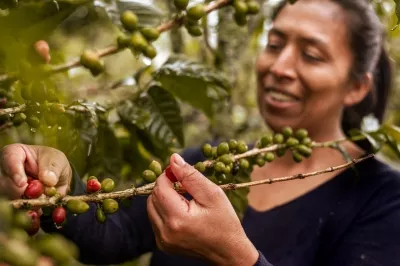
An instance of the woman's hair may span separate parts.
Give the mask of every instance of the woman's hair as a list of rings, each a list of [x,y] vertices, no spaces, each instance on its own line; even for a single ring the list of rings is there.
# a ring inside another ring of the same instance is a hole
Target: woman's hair
[[[350,75],[352,79],[357,80],[363,77],[366,72],[370,72],[373,74],[374,86],[366,97],[359,103],[351,107],[345,108],[342,120],[342,128],[345,133],[354,128],[360,129],[363,117],[372,113],[382,123],[387,106],[388,98],[392,83],[392,68],[389,57],[384,47],[383,36],[384,31],[379,19],[371,6],[367,0],[330,0],[339,5],[345,13],[346,24],[348,27],[348,32],[350,43],[350,47],[354,56],[354,60]],[[286,0],[279,3],[272,14],[272,21],[276,18],[287,3]]]

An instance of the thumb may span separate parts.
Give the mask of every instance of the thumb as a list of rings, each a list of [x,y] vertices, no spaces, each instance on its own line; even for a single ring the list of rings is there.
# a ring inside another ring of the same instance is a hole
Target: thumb
[[[68,159],[66,157],[62,152],[56,149],[48,147],[39,147],[38,156],[38,169],[39,167],[38,175],[38,179],[46,185],[50,187],[55,186],[57,190],[61,195],[65,195],[68,189],[72,174]]]
[[[185,162],[183,158],[179,154],[175,153],[171,156],[170,162],[171,170],[178,180],[186,190],[196,201],[202,205],[207,206],[215,205],[216,203],[220,202],[220,199],[225,195],[222,189],[217,185],[211,181],[201,173],[195,168],[189,164]]]

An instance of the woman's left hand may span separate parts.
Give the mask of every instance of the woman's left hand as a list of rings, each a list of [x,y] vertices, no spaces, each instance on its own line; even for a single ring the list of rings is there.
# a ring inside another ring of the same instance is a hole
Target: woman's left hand
[[[185,162],[182,157],[177,154],[172,154],[170,161],[171,169],[179,182],[193,198],[189,201],[173,189],[173,184],[164,173],[158,177],[152,193],[147,200],[147,206],[148,214],[152,224],[156,239],[157,245],[161,250],[170,253],[202,258],[216,265],[254,265],[258,259],[259,253],[247,237],[235,212],[230,202],[221,188],[212,182],[190,165]]]

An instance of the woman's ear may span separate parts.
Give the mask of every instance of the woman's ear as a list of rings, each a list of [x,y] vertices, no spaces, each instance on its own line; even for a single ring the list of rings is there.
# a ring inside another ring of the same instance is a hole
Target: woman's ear
[[[354,105],[360,103],[368,94],[371,91],[373,83],[373,78],[372,73],[366,73],[363,78],[353,82],[347,91],[343,102],[346,107]]]

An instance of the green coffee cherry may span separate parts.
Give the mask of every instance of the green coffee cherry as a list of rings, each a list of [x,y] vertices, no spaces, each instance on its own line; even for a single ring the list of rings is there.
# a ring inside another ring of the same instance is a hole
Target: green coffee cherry
[[[31,127],[34,128],[39,128],[40,126],[40,122],[39,117],[31,115],[33,116],[28,116],[26,119],[27,124]]]
[[[106,193],[109,193],[113,191],[115,187],[115,183],[113,179],[109,178],[105,178],[101,183],[101,190]]]
[[[282,130],[282,134],[287,138],[293,135],[293,130],[292,128],[287,126],[288,127],[284,127]]]
[[[56,261],[58,265],[62,263],[66,263],[71,262],[73,258],[77,258],[78,254],[77,248],[67,240],[60,235],[53,234],[49,235],[46,235],[39,239],[37,243],[37,248],[42,254],[50,257]]]
[[[202,173],[205,172],[206,168],[205,164],[203,162],[199,162],[197,163],[196,163],[194,167],[200,172]]]
[[[203,33],[201,27],[198,25],[187,25],[185,26],[189,34],[194,37],[198,37],[202,35]]]
[[[207,143],[208,144],[204,144],[202,148],[202,152],[205,157],[208,158],[212,158],[212,147],[211,145]]]
[[[229,149],[232,151],[236,149],[238,144],[239,143],[235,140],[234,139],[230,140],[228,144],[229,144]]]
[[[158,39],[160,35],[160,31],[159,33],[158,29],[150,27],[145,27],[147,28],[142,28],[140,31],[145,38],[150,42],[154,41]]]
[[[148,45],[148,43],[146,39],[140,32],[137,31],[133,33],[131,37],[131,46],[136,50],[141,52],[145,51]]]
[[[11,108],[19,106],[21,104],[16,103],[18,102],[12,101],[7,101],[6,106],[5,104],[5,108]]]
[[[202,17],[206,15],[205,7],[204,4],[197,4],[191,7],[187,10],[187,14],[188,18],[194,20],[198,20],[202,18]]]
[[[278,133],[276,133],[273,138],[273,142],[276,144],[281,144],[283,143],[285,139],[283,135],[284,134]]]
[[[254,0],[251,0],[247,2],[247,9],[248,7],[247,13],[251,15],[253,15],[259,13],[260,9],[260,6],[258,2]]]
[[[304,129],[298,129],[295,133],[295,137],[300,141],[308,137],[308,131]]]
[[[149,44],[149,46],[148,44],[143,52],[143,54],[147,57],[151,59],[155,58],[157,55],[157,51],[155,47],[153,45]]]
[[[234,0],[233,6],[235,10],[236,14],[243,16],[245,16],[246,15],[248,11],[248,7],[246,3],[242,0]]]
[[[103,209],[105,214],[112,214],[116,212],[119,208],[118,202],[116,200],[112,199],[105,199],[102,204]]]
[[[122,12],[120,16],[120,20],[125,29],[129,30],[127,31],[132,31],[136,29],[137,27],[138,22],[138,18],[136,14],[133,11],[127,10],[123,12]]]
[[[290,137],[289,137],[286,142],[286,145],[289,147],[293,147],[299,144],[299,142],[296,138]]]
[[[225,166],[226,165],[222,162],[216,162],[214,166],[214,170],[217,172],[224,172]]]
[[[264,135],[260,140],[260,143],[262,148],[266,147],[272,143],[273,142],[273,138],[272,134],[268,134]]]
[[[232,155],[228,154],[225,154],[223,155],[218,159],[226,165],[233,163],[234,159]]]
[[[0,249],[1,253],[1,259],[10,265],[21,266],[36,266],[39,258],[38,252],[33,249],[29,248],[29,246],[25,243],[20,240],[14,239],[8,239]]]
[[[250,164],[248,160],[244,158],[243,158],[239,160],[239,164],[240,168],[244,169],[248,169],[250,165]]]
[[[22,124],[26,119],[26,115],[23,113],[17,113],[13,118],[13,122],[14,126],[18,126]]]
[[[295,150],[293,151],[292,152],[292,157],[295,162],[300,163],[303,159],[303,157],[300,153]]]
[[[149,166],[149,170],[153,171],[154,172],[156,176],[160,176],[162,173],[162,168],[161,164],[157,161],[153,160],[150,164]]]
[[[128,36],[124,34],[117,37],[117,44],[119,49],[121,49],[129,47],[131,39],[130,36]]]
[[[27,213],[23,211],[19,211],[14,215],[13,219],[13,223],[15,227],[23,229],[28,229],[31,225],[31,219],[27,214]]]
[[[240,154],[244,153],[248,151],[248,147],[246,143],[243,141],[239,141],[238,144],[237,148],[237,152]]]
[[[227,142],[223,142],[219,144],[217,148],[217,156],[219,156],[229,153],[229,144]]]
[[[81,200],[77,200],[73,199],[67,202],[66,206],[69,211],[75,214],[80,214],[84,213],[89,210],[89,205],[85,202]]]
[[[103,224],[106,221],[107,217],[103,211],[99,206],[96,211],[96,219],[99,223]]]
[[[187,8],[189,1],[190,0],[174,0],[174,4],[178,11],[179,10],[185,10]]]
[[[145,170],[144,172],[143,170],[142,176],[143,180],[149,183],[155,182],[157,178],[156,174],[153,171],[149,170]]]
[[[298,146],[297,149],[298,152],[305,157],[309,157],[312,153],[312,149],[303,144],[302,144]]]
[[[89,50],[87,50],[83,52],[80,58],[80,64],[84,67],[90,70],[92,75],[94,76],[98,76],[100,74],[104,71],[104,66],[99,57],[98,54],[93,51]]]
[[[257,165],[261,167],[265,165],[265,161],[262,155],[259,154],[259,156],[258,154],[255,161]]]
[[[265,152],[264,159],[268,162],[272,162],[275,158],[275,156],[273,152],[267,152],[266,154]]]
[[[284,148],[280,148],[275,151],[275,152],[277,156],[277,157],[281,157],[285,155],[286,151],[286,149]]]
[[[225,173],[216,173],[216,179],[217,179],[219,184],[226,184],[230,183],[230,179],[228,177]]]
[[[10,230],[8,234],[9,238],[14,239],[25,242],[29,241],[29,236],[27,232],[23,230],[14,228]]]
[[[303,144],[307,146],[307,147],[311,147],[312,146],[312,142],[311,138],[308,137],[304,138],[301,142],[301,144]]]
[[[237,25],[240,26],[245,26],[247,23],[248,22],[247,19],[246,15],[245,15],[238,13],[234,13],[234,19]]]

